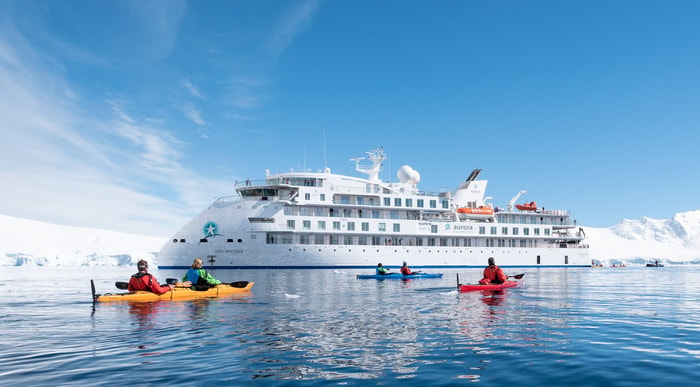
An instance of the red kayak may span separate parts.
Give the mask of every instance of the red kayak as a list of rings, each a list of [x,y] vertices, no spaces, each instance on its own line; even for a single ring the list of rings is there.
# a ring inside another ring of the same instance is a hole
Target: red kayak
[[[459,291],[462,292],[487,290],[499,290],[503,289],[517,286],[518,283],[515,281],[506,281],[505,283],[499,284],[488,284],[484,285],[480,284],[459,284]]]

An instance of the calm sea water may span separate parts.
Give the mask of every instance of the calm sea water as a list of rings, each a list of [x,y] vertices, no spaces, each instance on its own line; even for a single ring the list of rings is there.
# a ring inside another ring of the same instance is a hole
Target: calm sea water
[[[446,270],[444,279],[396,280],[356,280],[357,271],[312,270],[294,271],[248,270],[212,271],[219,279],[256,281],[251,294],[222,299],[142,304],[117,303],[92,305],[89,280],[94,278],[98,293],[117,292],[114,281],[127,281],[133,267],[63,268],[3,267],[3,279],[0,285],[0,325],[3,334],[0,349],[0,379],[4,385],[65,385],[157,384],[182,385],[270,383],[346,385],[407,383],[411,385],[452,385],[474,383],[481,385],[576,385],[651,386],[695,383],[700,377],[700,266],[655,268],[510,269],[508,274],[526,273],[521,287],[498,294],[456,293],[456,273],[464,283],[480,279],[480,270]],[[181,276],[181,272],[155,271],[158,280]]]

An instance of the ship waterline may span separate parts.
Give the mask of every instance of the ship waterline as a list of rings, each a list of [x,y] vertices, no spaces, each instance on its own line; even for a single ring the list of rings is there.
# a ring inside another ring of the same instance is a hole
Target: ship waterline
[[[590,266],[589,248],[585,243],[585,232],[572,221],[568,211],[539,208],[529,205],[525,211],[513,207],[522,190],[503,208],[493,207],[485,195],[487,180],[477,180],[481,170],[477,169],[453,192],[428,193],[417,190],[420,174],[407,165],[398,170],[398,183],[384,183],[378,177],[385,156],[381,148],[367,153],[369,157],[354,159],[357,171],[369,175],[363,178],[332,174],[328,168],[322,172],[294,172],[272,175],[268,173],[263,181],[247,181],[236,186],[237,195],[219,198],[180,230],[166,243],[158,254],[159,268],[178,269],[189,267],[194,257],[201,257],[209,268],[370,268],[381,262],[386,266],[400,266],[403,261],[408,261],[412,267],[458,268],[484,266],[487,258],[493,256],[500,266],[521,267]]]

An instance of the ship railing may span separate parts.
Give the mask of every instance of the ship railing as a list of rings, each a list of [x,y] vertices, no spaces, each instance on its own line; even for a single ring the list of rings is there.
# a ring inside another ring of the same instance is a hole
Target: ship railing
[[[232,202],[240,199],[240,197],[236,195],[232,195],[230,196],[226,196],[218,197],[216,200],[217,203],[221,203]]]

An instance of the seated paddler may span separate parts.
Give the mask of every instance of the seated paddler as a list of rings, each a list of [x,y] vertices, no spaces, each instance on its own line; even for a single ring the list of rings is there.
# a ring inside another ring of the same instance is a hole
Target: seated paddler
[[[201,258],[195,258],[191,266],[182,278],[183,286],[201,286],[203,285],[214,286],[222,283],[221,282],[208,273],[205,269],[202,268],[203,262]]]

